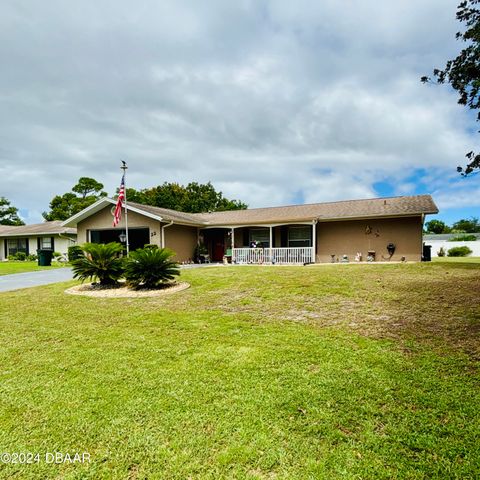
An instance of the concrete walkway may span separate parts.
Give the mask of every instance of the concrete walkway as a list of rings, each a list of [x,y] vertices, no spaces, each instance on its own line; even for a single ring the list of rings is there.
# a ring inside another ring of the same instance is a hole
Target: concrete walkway
[[[72,272],[70,268],[64,267],[60,268],[54,268],[50,270],[45,270],[6,275],[0,276],[0,292],[8,291],[45,285],[60,282],[67,281],[72,279]]]

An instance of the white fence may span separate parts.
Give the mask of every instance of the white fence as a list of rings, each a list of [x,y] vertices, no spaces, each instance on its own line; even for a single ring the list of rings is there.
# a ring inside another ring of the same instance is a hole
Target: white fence
[[[480,256],[480,241],[458,241],[434,240],[425,240],[425,245],[432,245],[431,253],[432,257],[438,257],[438,252],[442,246],[445,251],[445,256],[449,249],[455,247],[466,246],[470,248],[473,252],[470,256]]]
[[[299,264],[314,263],[314,256],[313,247],[293,247],[291,248],[236,248],[232,249],[232,263],[239,264]]]

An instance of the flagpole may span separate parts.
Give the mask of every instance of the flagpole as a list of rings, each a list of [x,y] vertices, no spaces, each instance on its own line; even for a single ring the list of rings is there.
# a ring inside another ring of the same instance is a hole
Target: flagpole
[[[126,240],[126,246],[127,258],[129,255],[129,243],[128,222],[128,217],[127,204],[126,183],[126,171],[128,168],[125,161],[122,160],[122,164],[121,169],[123,170],[124,186],[124,200],[125,218]]]

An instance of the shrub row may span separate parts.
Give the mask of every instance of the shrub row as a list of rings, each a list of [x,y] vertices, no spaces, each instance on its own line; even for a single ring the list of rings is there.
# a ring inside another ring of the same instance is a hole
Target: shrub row
[[[28,255],[24,252],[17,252],[16,254],[12,255],[8,255],[7,259],[10,261],[36,261],[38,257],[36,256],[38,255],[30,254]]]
[[[450,257],[462,257],[470,255],[472,251],[469,247],[465,246],[462,246],[458,247],[454,247],[445,252],[445,250],[442,246],[437,253],[438,257],[445,257],[445,255],[449,256]]]
[[[477,236],[473,234],[462,234],[451,238],[448,240],[446,240],[450,242],[463,241],[477,241]]]
[[[155,246],[149,245],[144,248],[131,252],[128,258],[122,256],[123,250],[122,245],[116,242],[105,244],[87,243],[79,247],[81,252],[75,251],[77,258],[71,261],[74,277],[82,281],[89,280],[97,280],[102,285],[116,285],[121,278],[125,278],[128,285],[134,288],[158,288],[173,280],[180,272],[178,264],[170,259],[176,254],[172,250],[159,248]]]

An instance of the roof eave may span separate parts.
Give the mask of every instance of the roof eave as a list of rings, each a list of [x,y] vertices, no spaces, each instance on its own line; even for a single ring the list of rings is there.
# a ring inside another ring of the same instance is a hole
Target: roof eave
[[[61,230],[63,231],[38,232],[31,233],[33,232],[26,233],[24,232],[19,232],[11,233],[13,232],[5,233],[1,233],[0,231],[0,237],[27,237],[31,236],[52,235],[77,235],[77,233],[71,232],[65,231],[67,230]]]
[[[348,220],[362,220],[382,218],[392,218],[411,217],[415,217],[430,214],[438,213],[438,209],[436,212],[431,211],[425,212],[426,211],[421,212],[395,213],[384,214],[378,215],[366,215],[358,216],[360,215],[353,216],[331,217],[318,217],[319,222],[337,221]]]

